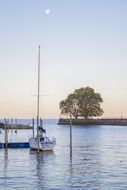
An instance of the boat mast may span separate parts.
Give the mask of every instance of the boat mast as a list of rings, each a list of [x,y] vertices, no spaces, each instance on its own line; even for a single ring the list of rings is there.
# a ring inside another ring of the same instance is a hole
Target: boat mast
[[[38,153],[39,151],[39,120],[40,114],[39,116],[40,112],[39,114],[40,108],[39,104],[40,106],[40,46],[38,46],[38,87],[37,92],[38,90],[37,99],[37,130],[38,144]]]

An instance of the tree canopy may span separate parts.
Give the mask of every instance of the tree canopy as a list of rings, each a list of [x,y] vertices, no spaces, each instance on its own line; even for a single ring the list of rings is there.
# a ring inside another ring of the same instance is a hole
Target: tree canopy
[[[66,99],[61,101],[59,104],[60,109],[61,111],[61,115],[69,115],[71,114],[76,120],[78,117],[82,117],[86,119],[93,117],[100,116],[103,114],[103,109],[101,108],[101,104],[103,101],[100,94],[95,92],[93,88],[87,87],[82,87],[78,89],[75,89],[73,93],[69,94]]]

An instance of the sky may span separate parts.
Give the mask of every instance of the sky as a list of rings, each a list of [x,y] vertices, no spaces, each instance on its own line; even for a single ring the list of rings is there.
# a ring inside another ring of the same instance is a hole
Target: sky
[[[0,118],[10,117],[21,118],[29,118],[36,117],[37,107],[37,71],[38,49],[39,44],[41,47],[41,81],[40,112],[41,118],[59,118],[60,113],[59,106],[59,102],[64,99],[77,88],[88,86],[95,89],[95,92],[100,93],[103,99],[102,107],[104,111],[103,117],[127,117],[127,86],[126,82],[127,62],[127,0],[38,0],[0,0],[0,109]]]

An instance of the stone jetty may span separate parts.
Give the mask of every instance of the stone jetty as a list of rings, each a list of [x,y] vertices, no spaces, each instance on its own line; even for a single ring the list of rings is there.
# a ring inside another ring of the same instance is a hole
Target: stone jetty
[[[122,118],[118,119],[86,119],[88,120],[82,119],[72,119],[72,125],[116,125],[127,126],[127,119],[123,119]],[[69,125],[70,121],[70,119],[65,119],[61,118],[60,120],[59,118],[58,125]]]

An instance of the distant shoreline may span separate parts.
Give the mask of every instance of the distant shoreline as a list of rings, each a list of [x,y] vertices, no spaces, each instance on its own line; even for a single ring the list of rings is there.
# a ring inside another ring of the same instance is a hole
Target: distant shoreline
[[[82,119],[72,119],[72,125],[116,125],[123,126],[127,126],[127,119],[122,119],[122,118],[120,119],[86,119],[88,120]],[[70,123],[70,119],[65,119],[61,118],[60,120],[59,118],[58,125],[69,125]]]

